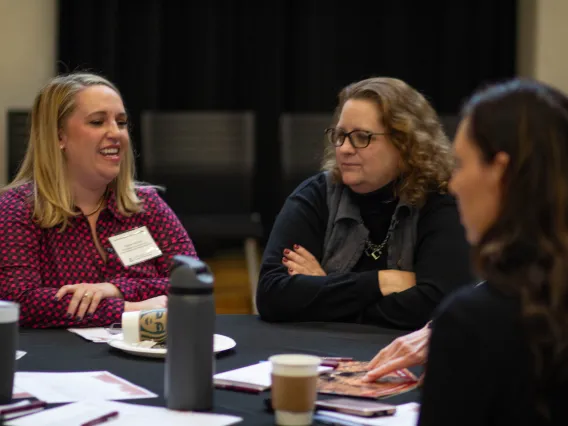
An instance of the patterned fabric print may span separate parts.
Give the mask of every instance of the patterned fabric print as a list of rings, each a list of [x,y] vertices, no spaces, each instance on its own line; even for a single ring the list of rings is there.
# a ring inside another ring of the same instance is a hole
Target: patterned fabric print
[[[29,200],[32,193],[32,185],[28,184],[7,192],[0,197],[0,299],[20,302],[20,325],[33,328],[105,326],[120,321],[124,308],[124,301],[117,298],[103,299],[92,317],[79,320],[66,318],[66,312],[72,296],[68,294],[58,301],[53,298],[60,286],[71,284],[111,282],[122,292],[126,301],[140,301],[153,297],[166,294],[170,264],[173,256],[179,254],[197,257],[193,244],[176,216],[153,188],[140,188],[136,190],[143,203],[143,211],[126,218],[118,212],[114,192],[110,194],[106,208],[102,210],[97,222],[97,232],[101,245],[108,255],[106,263],[97,250],[93,240],[87,218],[82,215],[72,218],[68,227],[61,233],[61,227],[43,229],[31,221],[32,209]],[[128,267],[124,266],[110,244],[108,237],[145,225],[162,251],[162,256]]]

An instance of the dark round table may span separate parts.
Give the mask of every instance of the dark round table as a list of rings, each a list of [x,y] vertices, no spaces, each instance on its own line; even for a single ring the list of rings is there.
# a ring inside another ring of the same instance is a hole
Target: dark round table
[[[352,357],[357,360],[369,360],[380,350],[403,332],[365,325],[332,323],[299,323],[277,324],[266,323],[251,315],[218,315],[216,319],[216,333],[232,337],[238,345],[232,350],[216,356],[216,372],[222,372],[252,364],[279,353],[301,353],[321,356]],[[156,398],[123,401],[130,403],[165,407],[164,392],[164,360],[139,357],[127,354],[102,343],[93,343],[65,330],[41,330],[21,329],[18,348],[28,353],[17,362],[17,371],[42,371],[49,372],[106,370],[158,394]],[[235,415],[243,418],[243,425],[273,425],[273,415],[265,410],[263,401],[270,396],[269,390],[257,395],[225,390],[214,390],[214,412]],[[399,404],[419,400],[419,390],[410,392],[387,399],[389,403]],[[419,375],[419,370],[412,370]]]

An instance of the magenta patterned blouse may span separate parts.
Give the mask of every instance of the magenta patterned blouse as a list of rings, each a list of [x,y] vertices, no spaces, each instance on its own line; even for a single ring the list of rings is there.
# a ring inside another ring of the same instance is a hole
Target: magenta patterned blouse
[[[60,286],[71,284],[111,282],[122,292],[126,301],[140,301],[153,297],[166,294],[169,268],[173,256],[179,254],[197,256],[191,240],[174,213],[152,187],[138,188],[137,193],[143,203],[143,211],[128,217],[121,215],[117,209],[115,196],[112,190],[106,206],[100,213],[97,223],[97,233],[103,248],[109,255],[106,263],[97,250],[92,237],[87,218],[82,215],[70,219],[70,225],[61,233],[59,227],[44,230],[32,221],[32,206],[29,200],[32,193],[32,185],[28,184],[7,192],[0,197],[0,299],[20,303],[20,326],[37,328],[104,326],[120,321],[124,308],[124,300],[116,298],[103,299],[92,316],[81,319],[65,317],[72,295],[66,295],[60,300],[53,299]],[[162,256],[128,267],[124,266],[109,242],[109,237],[145,225],[162,251]]]

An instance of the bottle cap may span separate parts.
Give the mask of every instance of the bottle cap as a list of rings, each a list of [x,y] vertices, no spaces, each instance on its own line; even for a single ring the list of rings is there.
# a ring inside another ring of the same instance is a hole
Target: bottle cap
[[[170,272],[169,293],[172,294],[212,294],[214,279],[211,271],[207,264],[200,260],[192,257],[180,255],[176,255],[173,259],[173,264]]]
[[[19,318],[19,304],[13,302],[7,301],[0,301],[0,324],[17,322]]]

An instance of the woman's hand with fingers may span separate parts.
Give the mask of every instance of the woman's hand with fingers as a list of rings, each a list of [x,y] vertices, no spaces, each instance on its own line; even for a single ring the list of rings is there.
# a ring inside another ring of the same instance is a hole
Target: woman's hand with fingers
[[[109,298],[123,298],[123,295],[117,287],[110,283],[81,283],[83,284],[66,285],[61,287],[54,296],[57,301],[68,294],[72,295],[67,311],[67,317],[71,318],[75,316],[79,321],[87,315],[93,315],[102,299]]]
[[[396,338],[393,342],[378,353],[367,366],[374,369],[368,372],[362,381],[372,382],[387,374],[400,369],[425,364],[427,359],[429,341],[430,339],[431,331],[429,324],[421,329],[407,335]]]
[[[327,275],[315,257],[307,250],[299,245],[295,244],[292,249],[285,249],[284,251],[282,261],[283,265],[287,267],[289,275],[301,274],[313,276],[325,276]]]

